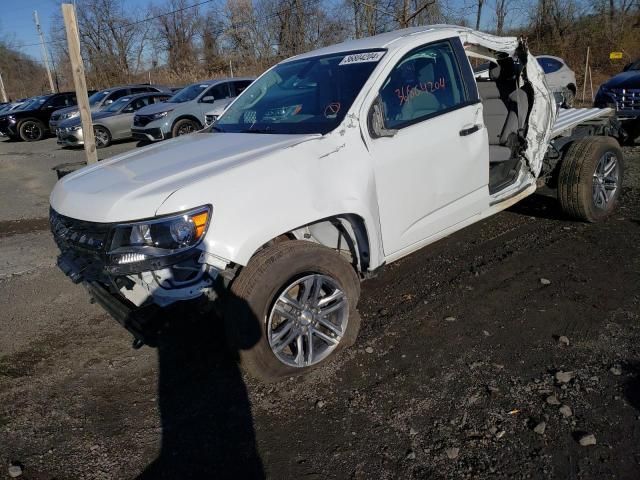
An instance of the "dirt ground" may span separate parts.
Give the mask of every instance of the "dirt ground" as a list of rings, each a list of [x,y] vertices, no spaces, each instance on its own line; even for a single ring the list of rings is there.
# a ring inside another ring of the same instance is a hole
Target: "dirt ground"
[[[620,208],[608,222],[591,225],[564,219],[552,197],[537,194],[504,212],[466,229],[387,267],[378,277],[363,284],[360,307],[364,325],[356,345],[310,376],[264,385],[247,378],[239,371],[235,353],[225,349],[221,324],[215,317],[179,316],[160,339],[159,347],[133,350],[127,334],[54,266],[56,251],[47,229],[47,196],[55,180],[53,164],[80,159],[82,153],[59,150],[52,139],[31,145],[0,140],[0,462],[0,477],[8,475],[9,464],[20,465],[25,479],[225,478],[322,479],[446,479],[475,478],[640,479],[640,147],[625,147],[627,173]],[[597,444],[582,447],[578,442],[591,433]],[[116,152],[135,147],[127,143],[114,146]]]

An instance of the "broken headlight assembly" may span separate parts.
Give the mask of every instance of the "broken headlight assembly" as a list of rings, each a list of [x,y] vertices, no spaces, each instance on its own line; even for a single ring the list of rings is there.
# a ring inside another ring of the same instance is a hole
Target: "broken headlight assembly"
[[[183,212],[149,220],[118,225],[113,228],[108,255],[108,270],[112,273],[119,273],[123,274],[160,269],[190,257],[194,254],[192,250],[203,238],[207,230],[211,215],[211,206],[205,206]]]

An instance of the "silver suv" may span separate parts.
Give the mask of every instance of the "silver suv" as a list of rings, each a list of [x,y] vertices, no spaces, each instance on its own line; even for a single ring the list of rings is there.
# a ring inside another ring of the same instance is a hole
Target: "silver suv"
[[[135,95],[143,93],[172,93],[169,87],[158,85],[136,84],[126,85],[109,88],[95,92],[89,98],[90,108],[92,112],[98,111],[114,102],[122,97]],[[60,122],[72,118],[79,116],[79,108],[76,106],[56,110],[52,115],[49,121],[49,125],[51,133],[56,133],[56,129]]]
[[[182,89],[164,103],[151,105],[143,108],[136,112],[131,130],[133,138],[144,141],[158,141],[194,132],[203,128],[205,124],[205,114],[215,108],[225,106],[253,82],[253,78],[225,78],[194,83]]]

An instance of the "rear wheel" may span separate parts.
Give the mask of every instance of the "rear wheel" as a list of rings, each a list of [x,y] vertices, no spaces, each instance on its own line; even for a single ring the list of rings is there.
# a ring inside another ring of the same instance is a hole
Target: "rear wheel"
[[[172,136],[175,137],[192,133],[197,131],[202,128],[198,122],[194,120],[188,119],[181,119],[175,124],[172,130]]]
[[[100,126],[94,126],[94,134],[96,146],[98,148],[104,148],[110,145],[112,140],[111,135],[108,129],[104,127]]]
[[[19,128],[19,135],[22,140],[27,142],[38,141],[44,138],[45,132],[45,127],[43,123],[38,120],[32,119],[27,119],[20,123]]]
[[[620,193],[624,170],[623,155],[619,145],[615,139],[608,137],[585,137],[572,143],[563,157],[558,180],[558,198],[564,212],[575,218],[591,222],[602,220],[611,214],[617,203]]]
[[[226,329],[231,346],[240,351],[241,364],[251,375],[265,381],[271,381],[290,376],[302,374],[325,362],[342,349],[354,343],[360,326],[360,319],[356,309],[360,291],[359,280],[352,266],[339,255],[326,247],[304,241],[285,241],[266,248],[254,256],[247,267],[243,269],[232,285],[225,315]]]

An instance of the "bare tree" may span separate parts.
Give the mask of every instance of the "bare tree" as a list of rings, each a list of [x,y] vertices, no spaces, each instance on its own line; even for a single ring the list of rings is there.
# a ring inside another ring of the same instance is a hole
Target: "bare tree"
[[[196,41],[202,29],[199,8],[187,0],[166,0],[164,6],[153,9],[157,29],[156,34],[158,40],[166,51],[168,68],[174,72],[179,72],[187,69],[197,64],[197,50]]]

